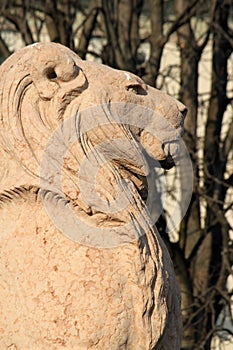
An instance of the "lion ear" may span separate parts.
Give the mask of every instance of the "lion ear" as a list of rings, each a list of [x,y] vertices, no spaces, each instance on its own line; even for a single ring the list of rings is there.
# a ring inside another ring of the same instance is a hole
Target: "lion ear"
[[[42,73],[39,77],[37,73],[36,77],[33,77],[33,82],[36,88],[41,99],[46,100],[50,100],[55,94],[59,87],[57,83],[52,81],[49,81]]]
[[[80,68],[77,64],[78,59],[75,60],[73,54],[70,50],[66,49],[66,50],[60,45],[52,43],[45,45],[45,44],[37,51],[36,60],[32,66],[32,79],[40,97],[45,100],[50,100],[55,96],[57,92],[61,92],[63,95],[73,90],[79,90],[83,88],[86,84],[86,78],[84,74]]]

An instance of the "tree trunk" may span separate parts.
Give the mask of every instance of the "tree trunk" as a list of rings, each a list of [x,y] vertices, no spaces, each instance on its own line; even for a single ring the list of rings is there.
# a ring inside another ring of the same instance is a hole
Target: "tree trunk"
[[[205,189],[207,197],[206,221],[207,233],[211,245],[209,251],[211,252],[208,269],[208,287],[215,286],[217,290],[211,295],[212,299],[212,307],[215,311],[211,313],[210,306],[205,312],[206,325],[200,324],[200,328],[205,330],[206,335],[212,328],[213,319],[215,323],[219,315],[222,310],[223,306],[220,302],[221,298],[219,291],[226,292],[227,270],[227,265],[225,264],[223,252],[227,247],[229,240],[229,226],[224,215],[224,204],[226,192],[224,177],[228,155],[222,151],[221,142],[220,138],[223,125],[223,117],[229,102],[227,95],[227,83],[228,79],[227,66],[227,62],[232,52],[232,47],[229,40],[228,41],[224,33],[229,33],[228,20],[230,9],[230,0],[217,0],[218,4],[215,17],[213,33],[212,60],[212,75],[211,92],[205,133],[204,156]],[[201,285],[197,293],[203,293],[203,289]],[[212,337],[210,337],[208,344],[210,344]],[[209,345],[204,349],[210,349]]]
[[[74,50],[73,28],[72,28],[76,15],[76,9],[75,2],[73,1],[45,0],[45,21],[48,32],[49,37],[51,41],[58,42]]]
[[[0,65],[11,53],[11,52],[6,44],[6,43],[2,38],[0,35]]]
[[[96,22],[99,11],[100,3],[100,1],[93,0],[91,1],[90,2],[87,17],[83,26],[82,34],[81,34],[78,45],[77,50],[77,52],[82,59],[83,59],[87,56],[86,55],[90,40],[91,40],[93,32]]]
[[[139,42],[139,17],[142,7],[142,0],[132,0],[134,1],[120,0],[116,1],[102,0],[103,19],[104,19],[107,42],[104,48],[102,57],[104,63],[116,68],[130,71],[134,73],[137,72],[137,60],[136,53]]]
[[[146,67],[146,74],[143,78],[148,84],[152,86],[156,86],[156,82],[158,77],[161,61],[164,46],[166,42],[164,39],[163,30],[164,15],[163,12],[163,0],[149,0],[151,25],[150,48],[150,55],[149,60]]]
[[[195,177],[194,192],[189,209],[184,219],[180,229],[180,246],[186,259],[188,258],[193,248],[200,237],[201,233],[200,213],[199,200],[197,193],[198,181],[198,174],[196,153],[197,131],[198,81],[198,66],[200,58],[200,54],[196,45],[194,34],[192,30],[190,20],[177,30],[181,59],[181,74],[180,97],[181,101],[188,107],[188,114],[186,118],[184,140],[190,153],[194,168]],[[194,301],[187,297],[185,287],[183,286],[182,290],[183,294],[182,299],[182,307],[184,311],[183,317],[184,327],[184,333],[182,345],[182,349],[195,349],[195,329],[188,324],[193,321],[189,316],[194,314]],[[177,0],[175,3],[175,8],[177,17],[184,13],[188,5],[188,1],[184,0]],[[184,273],[180,268],[181,275]],[[191,290],[189,294],[193,294]],[[180,280],[182,277],[178,277]]]

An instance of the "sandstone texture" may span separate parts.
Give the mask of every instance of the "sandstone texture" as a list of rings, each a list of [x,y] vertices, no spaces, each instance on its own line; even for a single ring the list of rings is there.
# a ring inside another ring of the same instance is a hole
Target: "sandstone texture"
[[[186,111],[183,105],[164,93],[146,85],[141,79],[131,73],[115,70],[97,63],[84,61],[66,47],[53,43],[37,43],[21,50],[11,56],[0,68],[0,160],[1,164],[0,201],[0,349],[29,350],[176,350],[180,349],[181,331],[180,294],[168,252],[153,224],[145,204],[147,198],[149,169],[147,158],[156,166],[159,160],[165,168],[171,167],[178,152],[178,143]]]

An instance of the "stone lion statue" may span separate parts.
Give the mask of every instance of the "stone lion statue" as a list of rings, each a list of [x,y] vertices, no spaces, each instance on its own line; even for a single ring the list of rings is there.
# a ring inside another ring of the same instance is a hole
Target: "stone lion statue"
[[[182,104],[164,93],[146,85],[140,78],[130,73],[113,69],[101,64],[82,60],[68,48],[54,43],[37,43],[18,51],[1,65],[0,103],[1,107],[0,124],[1,165],[0,200],[1,253],[0,264],[0,349],[34,350],[55,349],[95,350],[171,350],[180,349],[181,330],[180,295],[169,254],[153,224],[146,206],[150,165],[171,168],[177,153],[177,141],[181,134],[186,109]]]

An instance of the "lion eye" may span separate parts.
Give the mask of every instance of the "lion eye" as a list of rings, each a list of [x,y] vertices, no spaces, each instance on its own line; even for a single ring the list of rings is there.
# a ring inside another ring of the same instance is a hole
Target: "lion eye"
[[[134,93],[138,95],[146,95],[147,93],[145,89],[139,84],[131,84],[126,87],[127,91],[133,92]]]

